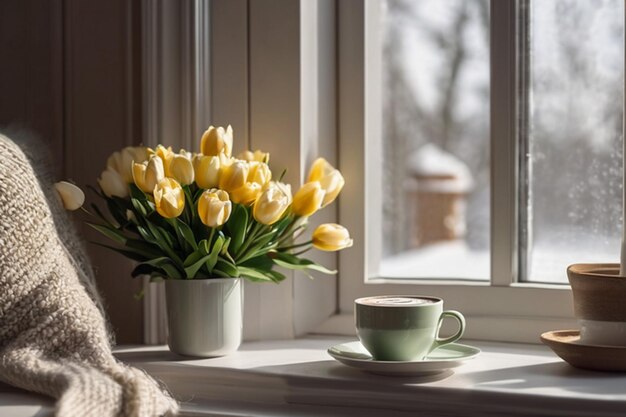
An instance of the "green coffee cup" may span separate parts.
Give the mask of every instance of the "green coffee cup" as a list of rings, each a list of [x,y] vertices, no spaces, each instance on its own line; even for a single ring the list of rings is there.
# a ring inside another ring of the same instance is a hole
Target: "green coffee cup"
[[[465,318],[459,311],[443,311],[443,299],[427,296],[402,296],[380,296],[360,298],[355,301],[355,317],[357,334],[362,344],[376,360],[387,361],[403,361],[422,360],[432,351],[444,345],[455,342],[463,335],[465,328]],[[439,329],[445,317],[455,318],[459,324],[459,329],[453,336],[446,338],[438,338]]]

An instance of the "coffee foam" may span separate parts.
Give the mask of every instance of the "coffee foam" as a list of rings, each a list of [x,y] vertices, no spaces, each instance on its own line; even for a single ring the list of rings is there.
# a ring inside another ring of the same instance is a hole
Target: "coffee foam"
[[[436,302],[435,300],[426,298],[406,297],[387,297],[379,298],[374,297],[360,300],[360,303],[365,305],[380,306],[411,306],[427,304],[432,304]]]

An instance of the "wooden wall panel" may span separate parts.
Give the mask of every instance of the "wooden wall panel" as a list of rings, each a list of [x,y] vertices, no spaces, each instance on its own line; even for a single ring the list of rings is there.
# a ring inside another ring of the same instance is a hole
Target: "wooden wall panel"
[[[52,0],[48,1],[28,0],[0,2],[0,111],[0,126],[14,125],[31,129],[49,145],[59,165],[59,178],[70,178],[82,187],[88,184],[94,185],[110,153],[124,146],[141,142],[141,85],[139,77],[141,68],[140,39],[140,3],[136,0]],[[141,283],[130,278],[131,263],[120,256],[105,251],[88,244],[88,249],[97,274],[97,278],[118,343],[142,342],[143,304],[132,296],[141,289]],[[84,228],[87,241],[98,238]]]
[[[0,127],[14,127],[27,128],[47,142],[57,163],[58,173],[62,175],[63,152],[62,41],[62,0],[54,0],[43,2],[35,0],[24,0],[20,1],[0,1],[0,55],[2,59],[0,66]]]
[[[260,149],[271,153],[271,165],[275,173],[286,169],[285,182],[293,184],[296,190],[300,183],[302,168],[299,156],[301,152],[300,129],[300,69],[299,54],[300,40],[299,36],[300,2],[289,0],[271,0],[266,1],[250,1],[249,6],[249,137],[251,149]],[[245,287],[258,291],[260,302],[258,313],[259,339],[288,338],[294,337],[293,313],[293,290],[295,273],[291,271],[284,271],[288,279],[278,285],[260,285]],[[280,23],[273,21],[272,17],[281,15]]]
[[[123,147],[141,142],[140,101],[135,99],[137,90],[137,61],[135,57],[140,55],[133,40],[139,33],[136,16],[139,11],[138,3],[127,0],[116,0],[103,2],[98,0],[66,0],[64,9],[65,49],[65,159],[66,176],[82,186],[95,183],[105,165],[108,155]],[[103,296],[107,312],[119,343],[141,342],[143,335],[143,303],[133,297],[142,289],[141,280],[131,280],[130,274],[132,263],[119,255],[93,245],[87,245],[95,269],[99,289]],[[84,226],[84,234],[88,240],[103,240],[96,233]]]
[[[213,0],[211,4],[210,40],[211,56],[211,115],[211,124],[218,126],[232,125],[234,132],[234,155],[250,147],[249,138],[249,89],[248,72],[249,68],[248,55],[248,0]],[[224,66],[228,66],[228,71],[221,70]]]

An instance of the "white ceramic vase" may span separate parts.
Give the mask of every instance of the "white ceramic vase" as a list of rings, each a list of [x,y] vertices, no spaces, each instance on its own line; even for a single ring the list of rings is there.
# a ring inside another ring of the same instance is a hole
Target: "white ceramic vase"
[[[168,322],[169,330],[168,345],[173,352],[183,355],[201,357],[209,357],[224,356],[237,350],[241,343],[243,322],[243,283],[241,278],[222,278],[218,279],[192,279],[188,280],[172,279],[165,280]]]

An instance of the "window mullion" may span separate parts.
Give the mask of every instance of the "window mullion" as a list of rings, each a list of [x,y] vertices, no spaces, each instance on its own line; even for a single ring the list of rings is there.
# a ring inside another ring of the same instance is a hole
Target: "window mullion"
[[[491,162],[491,280],[492,286],[508,286],[516,281],[518,270],[518,156],[516,117],[517,113],[516,92],[517,83],[516,36],[517,17],[516,0],[491,0],[491,29],[490,74],[491,86],[490,90]]]

